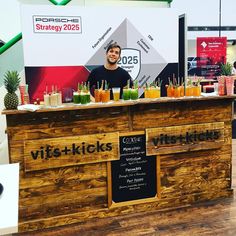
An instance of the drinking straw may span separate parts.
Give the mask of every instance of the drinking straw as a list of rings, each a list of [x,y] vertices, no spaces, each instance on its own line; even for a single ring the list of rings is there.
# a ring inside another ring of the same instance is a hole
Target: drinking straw
[[[97,89],[99,89],[99,81],[97,81]]]
[[[90,90],[90,82],[88,82],[87,85],[88,90]]]
[[[108,88],[107,81],[105,79],[105,90],[109,89]]]
[[[177,85],[177,81],[175,77],[173,79],[173,85],[176,86]]]
[[[99,89],[103,90],[104,79],[103,81],[102,79],[101,88]]]

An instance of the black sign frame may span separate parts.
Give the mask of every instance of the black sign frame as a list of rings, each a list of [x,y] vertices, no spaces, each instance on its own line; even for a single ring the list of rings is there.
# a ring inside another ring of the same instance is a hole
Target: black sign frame
[[[108,167],[108,208],[144,203],[156,201],[160,199],[160,158],[156,156],[146,156],[146,141],[145,132],[131,132],[123,134],[125,133],[120,134],[120,160],[116,161],[108,162],[107,169]]]

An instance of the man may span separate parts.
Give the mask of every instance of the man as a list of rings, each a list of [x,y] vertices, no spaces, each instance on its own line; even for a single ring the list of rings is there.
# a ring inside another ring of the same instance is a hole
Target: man
[[[109,45],[106,51],[106,61],[104,65],[98,67],[91,71],[87,81],[91,84],[90,85],[92,95],[94,95],[94,89],[99,87],[100,88],[102,84],[102,80],[104,80],[103,88],[104,90],[105,81],[107,82],[108,88],[120,87],[121,88],[120,93],[120,98],[122,98],[122,92],[124,87],[127,86],[129,80],[130,86],[131,88],[133,85],[132,80],[128,72],[122,68],[117,65],[118,61],[119,61],[121,52],[121,48],[118,44],[114,43]],[[111,94],[111,98],[113,97]]]

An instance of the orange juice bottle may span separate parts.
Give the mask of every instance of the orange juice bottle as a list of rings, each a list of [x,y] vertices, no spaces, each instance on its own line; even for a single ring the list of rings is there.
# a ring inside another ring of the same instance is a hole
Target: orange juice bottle
[[[166,85],[167,91],[167,97],[170,97],[171,93],[170,89],[170,85]]]
[[[177,87],[174,87],[174,97],[180,97],[181,91],[179,86],[175,86]]]
[[[201,86],[193,86],[192,89],[193,92],[192,96],[201,96]]]
[[[152,98],[159,98],[160,96],[160,88],[159,87],[155,87],[153,88],[152,89]]]
[[[193,96],[193,87],[191,86],[187,86],[185,92],[186,92],[185,96]]]
[[[149,94],[149,98],[155,98],[155,92],[154,87],[150,87]]]
[[[160,87],[158,87],[156,88],[157,92],[157,98],[160,98],[161,96],[161,91]]]
[[[146,98],[150,98],[150,88],[145,88],[144,97]]]
[[[101,95],[101,101],[104,103],[106,103],[110,101],[110,90],[108,89],[106,90],[102,90]]]
[[[184,86],[182,84],[180,87],[180,97],[183,97],[184,95]]]
[[[95,102],[101,102],[101,96],[102,90],[100,89],[95,89],[94,92]]]
[[[157,96],[156,88],[154,87],[152,87],[151,90],[151,98],[156,98]]]
[[[170,84],[167,88],[167,97],[174,97],[174,87],[171,85]]]

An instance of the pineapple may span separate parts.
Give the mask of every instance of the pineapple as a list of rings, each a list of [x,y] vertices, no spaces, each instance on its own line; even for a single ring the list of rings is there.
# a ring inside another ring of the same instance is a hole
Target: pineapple
[[[4,100],[4,104],[6,109],[16,109],[19,103],[19,100],[17,95],[15,92],[18,88],[20,83],[20,79],[19,75],[17,71],[7,71],[5,75],[4,76],[4,85],[8,93],[5,95]]]

